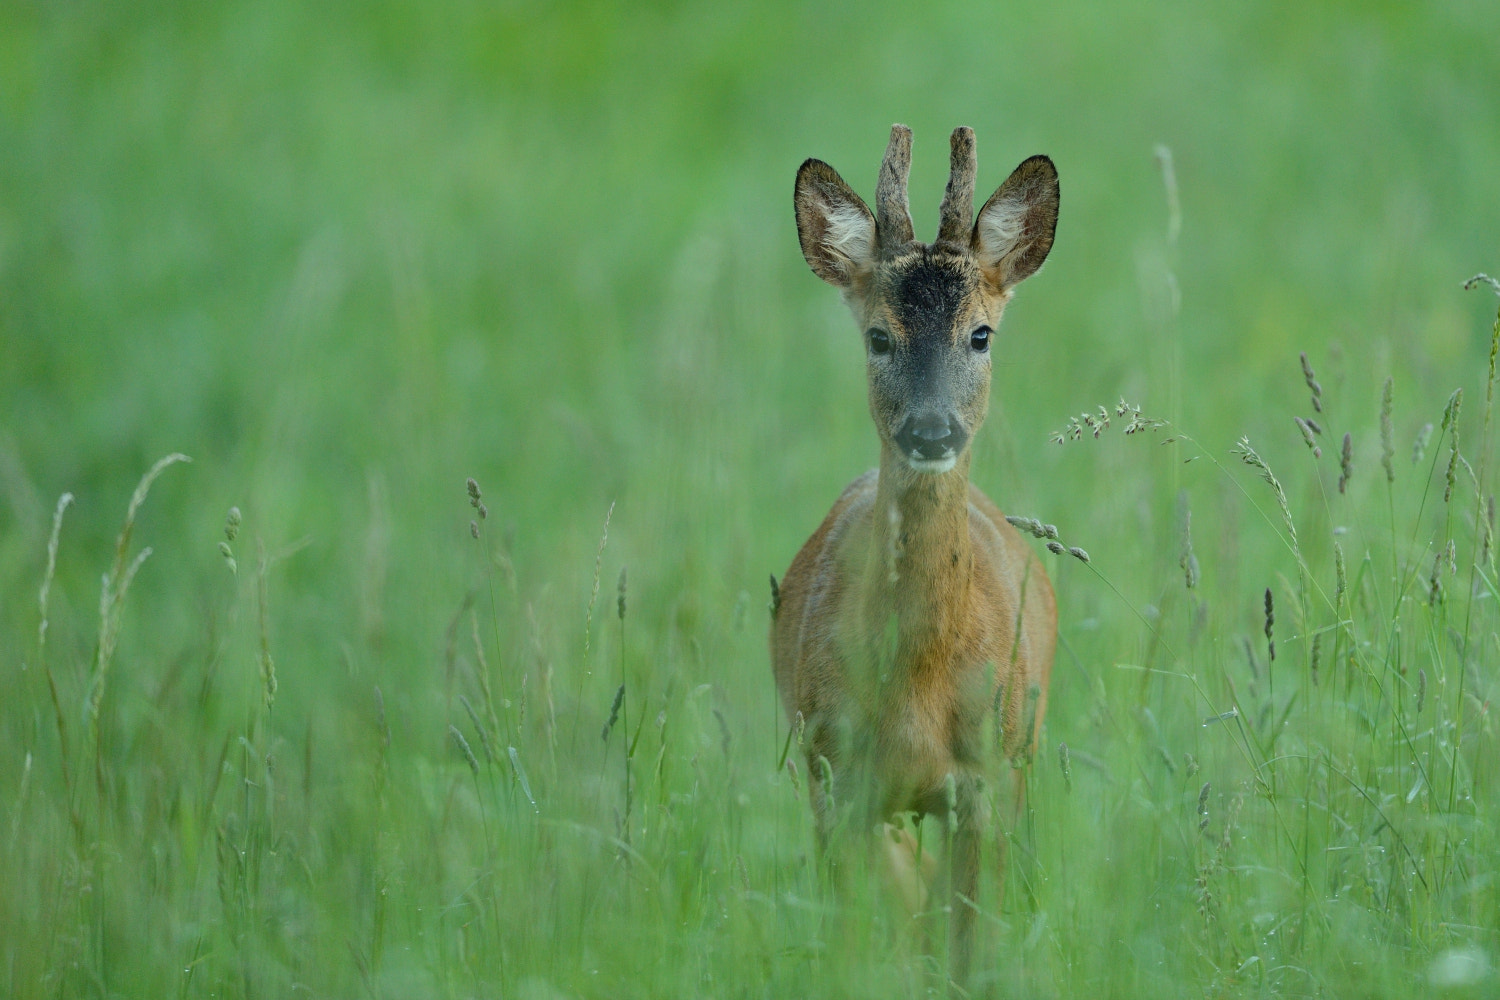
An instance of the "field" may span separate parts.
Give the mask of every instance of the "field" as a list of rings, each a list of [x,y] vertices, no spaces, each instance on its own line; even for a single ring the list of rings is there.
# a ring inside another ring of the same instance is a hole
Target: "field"
[[[975,127],[984,197],[1028,154],[1050,153],[1063,185],[1057,242],[1046,267],[1020,290],[997,337],[990,419],[974,444],[973,478],[1007,513],[1041,518],[1091,559],[1045,555],[1060,600],[1060,652],[1003,895],[984,880],[981,995],[1035,997],[1479,997],[1500,995],[1500,580],[1496,570],[1498,286],[1464,280],[1500,268],[1500,18],[1483,4],[1121,5],[794,4],[404,3],[41,4],[0,7],[0,994],[16,997],[847,997],[942,995],[941,912],[910,921],[875,879],[834,901],[820,883],[801,760],[774,695],[765,643],[769,587],[848,481],[876,462],[858,331],[797,251],[791,180],[805,156],[827,159],[868,199],[891,122],[913,127],[912,210],[919,239],[935,231],[951,128]],[[1127,436],[1124,404],[1165,423]]]

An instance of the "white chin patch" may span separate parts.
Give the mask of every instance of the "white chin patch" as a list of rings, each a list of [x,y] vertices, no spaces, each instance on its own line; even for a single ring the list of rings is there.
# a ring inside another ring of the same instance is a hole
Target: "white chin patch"
[[[950,470],[956,465],[956,455],[951,454],[939,459],[925,459],[907,455],[907,463],[914,471],[925,474],[941,474]]]

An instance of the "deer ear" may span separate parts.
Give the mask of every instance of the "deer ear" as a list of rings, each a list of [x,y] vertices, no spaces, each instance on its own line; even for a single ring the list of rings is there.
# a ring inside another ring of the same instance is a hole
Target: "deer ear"
[[[1048,157],[1038,154],[1021,163],[986,203],[976,219],[971,239],[972,253],[988,278],[1001,289],[1009,289],[1038,270],[1052,247],[1059,207],[1059,185],[1056,169]]]
[[[810,159],[803,163],[797,174],[794,196],[795,211],[799,237],[804,257],[814,273],[831,284],[847,289],[874,264],[876,253],[875,219],[863,201],[829,165],[819,160]]]

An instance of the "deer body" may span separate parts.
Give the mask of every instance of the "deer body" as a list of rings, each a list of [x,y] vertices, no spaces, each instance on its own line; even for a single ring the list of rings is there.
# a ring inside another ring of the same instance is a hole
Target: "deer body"
[[[969,479],[970,442],[987,412],[990,376],[989,341],[1015,285],[1038,268],[1050,248],[1057,212],[1057,182],[1050,160],[1038,156],[1022,163],[973,221],[973,132],[954,131],[950,180],[938,239],[931,245],[913,241],[905,191],[911,133],[896,125],[882,168],[875,216],[829,166],[809,159],[797,174],[796,207],[803,252],[815,273],[839,287],[865,334],[872,417],[881,441],[880,466],[851,483],[793,561],[777,594],[770,638],[776,685],[789,719],[802,718],[812,806],[824,854],[834,826],[847,814],[853,829],[868,831],[898,813],[936,814],[950,825],[950,978],[963,984],[971,955],[985,781],[1001,754],[1016,762],[1028,758],[1043,715],[1056,635],[1056,609],[1050,582],[1029,545]],[[989,718],[995,718],[1000,754],[984,739]],[[1016,770],[1016,809],[1024,787]]]

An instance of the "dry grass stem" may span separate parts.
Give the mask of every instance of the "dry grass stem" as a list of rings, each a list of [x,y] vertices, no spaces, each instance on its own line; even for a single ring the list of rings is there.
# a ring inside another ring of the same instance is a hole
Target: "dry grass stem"
[[[1380,431],[1382,450],[1382,465],[1389,483],[1393,483],[1395,478],[1393,462],[1394,454],[1394,443],[1392,421],[1393,395],[1393,376],[1388,376],[1383,385],[1380,415]]]
[[[39,651],[44,651],[46,643],[46,635],[49,627],[48,612],[50,591],[55,572],[61,525],[65,511],[74,503],[73,493],[65,492],[59,498],[54,512],[51,530],[47,546],[47,562],[39,594],[39,606],[38,645]]]
[[[192,461],[181,453],[173,453],[157,461],[142,478],[132,495],[123,526],[117,540],[114,562],[109,573],[102,577],[100,605],[100,628],[86,713],[92,730],[97,740],[98,718],[106,688],[108,673],[122,622],[124,602],[134,576],[151,552],[150,548],[144,549],[127,563],[127,556],[138,512],[156,478],[171,464]]]
[[[270,650],[269,640],[268,581],[268,562],[263,542],[257,538],[258,573],[257,571],[260,656],[260,669],[263,686],[264,705],[268,710],[272,707],[278,686],[274,660]]]
[[[589,602],[586,613],[584,644],[585,674],[591,676],[588,657],[591,646],[592,617],[598,596],[602,566],[602,557],[608,542],[609,528],[615,504],[612,500],[607,512],[602,532],[596,553],[596,558]]]
[[[539,813],[539,809],[534,796],[525,770],[516,747],[512,746],[507,748],[513,775],[520,786],[525,796],[535,812]]]

